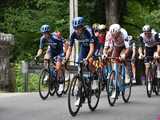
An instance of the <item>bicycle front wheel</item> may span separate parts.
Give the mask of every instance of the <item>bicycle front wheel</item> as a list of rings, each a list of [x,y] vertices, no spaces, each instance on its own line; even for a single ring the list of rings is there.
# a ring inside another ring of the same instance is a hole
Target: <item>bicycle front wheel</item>
[[[78,112],[81,106],[80,100],[81,102],[80,96],[80,92],[82,92],[80,87],[79,89],[79,79],[80,79],[78,75],[77,75],[75,76],[74,76],[71,82],[71,83],[68,94],[68,105],[69,111],[72,116],[76,116],[76,115]],[[79,98],[79,103],[78,104],[76,103],[78,100]]]
[[[150,68],[148,71],[148,74],[146,76],[146,84],[147,96],[150,97],[151,97],[152,93],[152,80],[153,82],[152,76],[152,72]]]
[[[94,80],[96,79],[90,80],[90,87],[88,92],[87,90],[88,94],[88,105],[91,111],[94,111],[97,107],[99,102],[100,96],[100,91],[101,93],[100,86],[100,77],[99,75],[97,80]]]
[[[54,96],[55,92],[56,92],[55,81],[55,77],[54,79],[52,78],[50,82],[50,88],[49,92],[50,96]]]
[[[43,69],[40,75],[39,84],[39,93],[40,97],[44,100],[48,97],[49,93],[50,85],[49,87],[50,83],[50,77],[51,79],[48,69]]]
[[[64,83],[65,81],[64,86],[64,94],[66,94],[69,88],[70,84],[70,74],[69,70],[66,70],[64,71],[65,79]]]
[[[114,106],[115,102],[116,102],[117,94],[117,88],[115,76],[115,71],[112,71],[110,74],[109,78],[107,82],[108,82],[106,87],[107,89],[106,88],[107,92],[107,95],[109,104],[112,106]]]
[[[125,84],[123,79],[123,86],[124,84],[123,88],[124,86],[122,93],[122,97],[124,102],[127,103],[129,101],[131,94],[131,90],[132,84],[131,77],[129,78],[130,80],[128,81],[131,81],[127,84]]]

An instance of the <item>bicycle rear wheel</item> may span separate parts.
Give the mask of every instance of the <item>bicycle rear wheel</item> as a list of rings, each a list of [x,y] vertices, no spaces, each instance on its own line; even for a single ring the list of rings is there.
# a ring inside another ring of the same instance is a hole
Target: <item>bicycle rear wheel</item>
[[[76,116],[76,115],[78,112],[81,106],[81,104],[79,101],[79,105],[75,105],[75,102],[78,100],[76,99],[80,99],[81,102],[80,96],[80,92],[82,92],[80,87],[79,89],[79,80],[80,82],[79,78],[80,79],[78,75],[75,75],[72,80],[71,83],[70,88],[69,86],[68,99],[68,105],[69,111],[72,116]]]
[[[58,77],[60,78],[56,77],[56,85],[55,83],[56,93],[59,98],[60,97],[62,96],[64,90],[65,82],[64,83],[65,79],[64,72],[63,70],[62,73],[60,77]],[[63,89],[61,90],[59,90],[59,87],[62,87],[59,85],[63,85]]]
[[[91,111],[94,111],[97,107],[99,102],[100,96],[100,91],[101,93],[100,87],[100,83],[101,75],[99,71],[98,79],[96,80],[94,79],[89,81],[90,83],[89,87],[90,85],[89,92],[87,90],[88,94],[88,105]],[[90,78],[92,78],[91,76]]]
[[[109,104],[112,106],[114,106],[115,102],[116,102],[117,94],[117,88],[115,76],[115,71],[113,71],[110,73],[109,80],[108,78],[106,89],[107,87],[106,91],[107,89],[107,95]]]
[[[152,87],[153,89],[152,85],[153,81],[152,83],[153,79],[152,78],[152,73],[151,69],[149,69],[147,74],[146,77],[146,84],[147,96],[150,97],[151,97],[152,93]]]
[[[48,97],[49,93],[50,85],[49,87],[50,83],[50,78],[51,80],[50,74],[48,70],[49,69],[43,69],[40,75],[39,84],[39,93],[40,97],[44,100]]]

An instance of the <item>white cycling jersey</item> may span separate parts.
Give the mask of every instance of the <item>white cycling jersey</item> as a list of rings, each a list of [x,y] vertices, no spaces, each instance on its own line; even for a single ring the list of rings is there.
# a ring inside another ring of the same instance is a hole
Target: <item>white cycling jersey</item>
[[[105,41],[105,48],[108,47],[112,47],[110,48],[117,47],[121,47],[125,46],[127,48],[131,47],[130,46],[128,38],[128,34],[126,30],[122,28],[121,28],[120,32],[121,32],[119,36],[117,36],[119,37],[115,39],[110,32],[107,32],[106,38]]]
[[[158,33],[154,32],[150,33],[152,34],[150,38],[147,38],[144,33],[141,33],[140,36],[140,40],[142,44],[144,44],[145,47],[152,47],[156,45],[157,45],[157,44],[159,41],[159,37]]]

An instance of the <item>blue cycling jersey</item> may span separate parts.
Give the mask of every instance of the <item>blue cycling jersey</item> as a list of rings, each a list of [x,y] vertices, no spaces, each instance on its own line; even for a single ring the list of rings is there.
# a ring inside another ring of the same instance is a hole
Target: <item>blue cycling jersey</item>
[[[79,61],[87,57],[90,47],[90,44],[94,44],[94,38],[93,40],[92,36],[89,31],[85,29],[83,33],[81,35],[77,35],[76,32],[73,32],[70,38],[70,46],[72,47],[74,44],[76,39],[79,43],[79,47],[80,51],[78,61]]]
[[[63,47],[63,41],[64,43],[63,38],[59,39],[57,37],[55,32],[53,33],[51,33],[51,35],[49,39],[45,39],[44,34],[40,39],[40,44],[39,48],[43,49],[45,44],[48,44],[49,46],[49,52],[51,53],[51,57],[54,57],[60,55],[58,56],[62,56],[64,54]]]

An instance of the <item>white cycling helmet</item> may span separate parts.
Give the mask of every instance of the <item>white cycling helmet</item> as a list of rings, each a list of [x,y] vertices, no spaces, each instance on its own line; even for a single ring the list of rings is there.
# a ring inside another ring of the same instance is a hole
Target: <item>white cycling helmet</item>
[[[142,29],[143,32],[151,32],[151,28],[150,25],[144,25]]]
[[[98,24],[98,29],[101,30],[105,30],[106,29],[106,25],[102,24],[100,24],[99,26]]]
[[[112,24],[109,29],[109,31],[112,35],[113,34],[120,32],[121,28],[122,27],[118,24]]]

